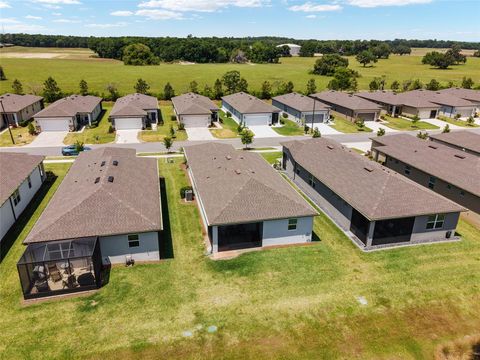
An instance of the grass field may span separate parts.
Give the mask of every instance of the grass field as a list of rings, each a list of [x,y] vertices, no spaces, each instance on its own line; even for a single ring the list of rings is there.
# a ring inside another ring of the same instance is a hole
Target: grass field
[[[27,58],[39,53],[61,53],[62,49],[35,48],[19,49],[15,47],[0,51],[0,59],[8,80],[0,82],[0,93],[11,91],[11,83],[16,78],[22,82],[26,92],[40,91],[44,80],[49,76],[54,76],[62,90],[69,92],[78,92],[79,81],[84,78],[88,83],[91,91],[104,92],[107,83],[115,83],[122,94],[131,93],[138,78],[142,78],[148,81],[154,93],[162,92],[166,82],[170,81],[177,93],[182,93],[188,91],[188,84],[193,80],[197,81],[201,90],[205,84],[213,85],[216,78],[220,78],[227,70],[239,70],[247,80],[251,90],[259,90],[262,82],[269,80],[275,88],[281,81],[294,81],[295,90],[304,90],[308,79],[315,78],[318,90],[324,90],[330,78],[308,74],[317,58],[282,58],[280,64],[243,64],[205,64],[183,65],[176,63],[142,67],[126,66],[120,61],[105,59],[94,59],[69,49],[62,50],[67,59],[57,58]],[[385,75],[387,80],[387,88],[394,79],[400,81],[418,78],[424,82],[429,82],[433,77],[442,83],[452,81],[459,84],[464,76],[472,77],[476,84],[480,83],[480,58],[469,57],[466,64],[453,67],[447,70],[437,70],[421,64],[421,56],[399,56],[393,55],[387,60],[381,60],[372,67],[365,68],[352,57],[349,57],[350,67],[363,75],[359,80],[359,89],[368,89],[368,85],[373,78]],[[10,57],[12,53],[19,54],[16,58]]]
[[[160,109],[163,121],[163,125],[159,124],[156,130],[148,130],[140,131],[138,137],[141,141],[148,142],[161,142],[166,136],[171,136],[170,131],[170,127],[173,127],[175,131],[174,141],[180,141],[187,140],[187,133],[183,130],[178,132],[178,124],[176,120],[172,120],[171,117],[173,114],[173,109],[171,105],[166,105],[165,102],[160,104]]]
[[[11,136],[8,130],[5,131],[0,134],[0,147],[19,146],[25,145],[31,143],[35,139],[36,135],[30,135],[28,131],[28,127],[17,127],[15,128],[11,128],[12,135],[16,144],[12,144]]]
[[[330,126],[336,130],[345,133],[349,133],[368,132],[372,132],[372,130],[365,125],[362,129],[359,129],[356,124],[339,116],[335,116],[333,125],[328,125]]]
[[[285,136],[289,136],[302,135],[304,134],[304,130],[295,122],[291,120],[285,119],[283,119],[284,123],[285,124],[281,127],[273,127],[271,128],[279,134]]]
[[[239,136],[238,133],[238,125],[231,117],[227,117],[225,113],[221,110],[218,112],[218,116],[222,119],[222,124],[221,122],[222,129],[212,129],[210,130],[213,135],[217,138],[234,138]]]
[[[411,131],[418,130],[426,130],[439,129],[439,127],[424,121],[418,121],[415,125],[409,120],[401,118],[395,118],[388,115],[384,115],[384,119],[385,121],[384,125],[390,128],[398,130],[407,130]]]
[[[478,127],[478,125],[474,124],[471,125],[466,122],[466,121],[458,119],[452,118],[450,118],[446,116],[437,116],[438,119],[450,124],[463,127]]]
[[[462,221],[458,229],[463,238],[461,242],[419,246],[365,254],[360,251],[323,215],[315,219],[314,230],[320,240],[308,246],[291,247],[248,253],[229,261],[213,261],[204,256],[205,250],[198,211],[194,203],[187,204],[179,199],[179,189],[188,183],[178,160],[171,165],[160,159],[160,174],[166,178],[168,212],[164,209],[167,224],[165,240],[172,236],[173,249],[167,252],[174,257],[155,264],[113,267],[108,284],[93,295],[45,302],[24,307],[20,304],[21,294],[15,265],[23,250],[21,243],[60,183],[68,168],[66,164],[47,164],[45,168],[59,175],[53,186],[44,188],[20,222],[21,226],[8,236],[17,239],[0,266],[0,359],[139,359],[197,359],[204,358],[241,359],[270,359],[277,358],[300,359],[366,358],[371,359],[431,359],[436,346],[478,332],[480,328],[480,231]],[[359,305],[357,296],[364,296],[369,303],[365,306]],[[207,326],[216,325],[219,331],[208,333]]]

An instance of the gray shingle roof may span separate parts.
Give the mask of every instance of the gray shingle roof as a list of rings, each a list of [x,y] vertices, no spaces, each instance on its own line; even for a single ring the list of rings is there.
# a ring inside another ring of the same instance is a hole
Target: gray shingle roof
[[[252,95],[243,92],[239,92],[234,94],[222,97],[222,101],[225,101],[238,111],[243,114],[262,113],[266,113],[281,112],[278,108],[266,103]]]
[[[391,105],[402,105],[402,101],[401,97],[397,93],[390,91],[363,91],[355,94],[355,95],[363,98],[368,100],[375,101]]]
[[[480,157],[457,150],[447,146],[429,141],[422,140],[407,134],[397,134],[373,138],[371,139],[381,145],[373,147],[388,155],[427,173],[458,187],[475,195],[480,196]]]
[[[210,115],[214,111],[218,111],[218,106],[212,101],[208,97],[193,93],[189,92],[172,98],[172,102],[177,114],[180,115]]]
[[[480,90],[467,89],[459,88],[447,88],[449,89],[444,89],[439,91],[440,93],[445,94],[456,96],[456,97],[471,101],[475,103],[480,103]]]
[[[28,106],[32,105],[37,102],[42,100],[44,97],[27,94],[28,95],[19,95],[7,93],[0,96],[0,99],[3,103],[3,107],[7,113],[14,112],[18,112]],[[0,114],[4,111],[0,106]]]
[[[157,98],[152,96],[136,93],[130,94],[120,98],[116,101],[110,113],[109,117],[134,116],[146,116],[147,114],[146,110],[153,110],[158,109],[158,102]]]
[[[340,106],[349,109],[356,111],[362,111],[367,110],[378,111],[382,108],[377,104],[360,97],[350,94],[344,92],[336,91],[331,90],[313,94],[310,96],[322,101]]]
[[[48,205],[23,243],[40,242],[94,236],[100,236],[155,231],[162,230],[162,224],[159,177],[156,159],[136,157],[135,149],[113,148],[108,147],[81,153],[73,164]],[[119,161],[117,167],[113,164],[115,160]],[[113,182],[109,182],[109,177],[113,177]]]
[[[293,93],[277,96],[273,98],[273,99],[294,109],[301,112],[312,112],[315,104],[315,110],[326,110],[330,109],[330,106],[326,104],[312,98],[308,96],[294,92]]]
[[[374,220],[415,216],[421,215],[462,211],[463,208],[451,201],[421,186],[397,173],[375,162],[371,161],[338,143],[324,138],[285,142],[283,146],[288,149],[296,162],[353,207],[369,219]]]
[[[102,100],[102,98],[89,95],[85,96],[77,95],[72,95],[56,101],[41,111],[35,114],[33,118],[58,117],[72,117],[79,113],[91,113],[95,108]]]
[[[30,174],[34,169],[37,166],[43,161],[44,156],[35,155],[31,155],[23,153],[14,153],[0,152],[0,206],[4,204],[13,193]]]
[[[419,90],[414,90],[402,94],[417,98],[421,97],[435,104],[445,105],[449,106],[458,107],[473,107],[472,102],[466,100],[459,97],[448,94],[442,93],[438,91],[433,91],[421,89]]]
[[[460,130],[462,131],[458,131],[447,133],[442,133],[429,136],[432,138],[448,144],[450,144],[461,148],[475,152],[480,153],[480,134],[464,130]]]
[[[185,147],[185,153],[197,190],[197,194],[205,210],[208,224],[213,225],[254,222],[264,220],[280,219],[294,217],[314,216],[318,214],[259,154],[236,150],[230,145],[215,143],[206,143]]]

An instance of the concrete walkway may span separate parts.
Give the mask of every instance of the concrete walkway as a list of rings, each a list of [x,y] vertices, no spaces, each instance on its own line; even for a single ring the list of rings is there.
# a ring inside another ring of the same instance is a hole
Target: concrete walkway
[[[188,140],[193,141],[202,141],[215,140],[215,139],[208,128],[202,127],[189,127],[185,128],[186,132],[187,132]]]
[[[139,130],[133,129],[131,130],[116,130],[116,143],[119,144],[128,144],[141,143],[138,139],[138,134]]]
[[[67,136],[68,132],[64,131],[43,131],[29,144],[23,146],[26,147],[46,147],[61,146],[65,146],[63,142],[64,138]]]
[[[259,125],[257,126],[250,126],[249,129],[254,133],[256,138],[266,138],[279,137],[283,137],[271,128],[273,127],[266,125]]]
[[[331,126],[324,123],[319,123],[321,124],[315,124],[314,128],[317,127],[322,135],[331,135],[342,134],[342,133],[332,127]]]
[[[365,122],[365,126],[371,129],[376,133],[379,129],[384,129],[386,133],[391,133],[398,132],[398,130],[392,129],[385,125],[384,126],[382,122],[371,121],[367,121],[369,122]]]

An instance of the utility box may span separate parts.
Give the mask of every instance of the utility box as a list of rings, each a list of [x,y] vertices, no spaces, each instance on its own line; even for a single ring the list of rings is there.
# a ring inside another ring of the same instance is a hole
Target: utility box
[[[185,193],[185,200],[188,201],[193,201],[193,190],[186,190]]]

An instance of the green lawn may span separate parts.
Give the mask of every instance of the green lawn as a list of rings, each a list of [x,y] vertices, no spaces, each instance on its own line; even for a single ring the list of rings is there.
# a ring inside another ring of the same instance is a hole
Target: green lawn
[[[418,121],[414,126],[412,121],[401,118],[395,118],[387,115],[383,115],[386,121],[384,125],[390,128],[398,130],[424,130],[439,129],[439,127],[424,121]]]
[[[111,123],[107,120],[113,105],[112,103],[103,103],[104,111],[97,127],[90,128],[86,128],[82,133],[68,133],[63,142],[68,145],[73,144],[77,141],[83,142],[85,144],[100,144],[113,142],[115,139],[115,133],[108,133]]]
[[[238,125],[231,117],[227,117],[225,113],[221,110],[218,112],[219,118],[223,119],[222,120],[222,129],[212,129],[210,130],[213,135],[217,138],[234,138],[239,136],[238,133],[237,128],[238,130]]]
[[[12,135],[16,144],[12,144],[11,136],[8,130],[4,131],[0,136],[0,147],[20,146],[25,145],[31,143],[35,139],[36,135],[30,135],[28,131],[28,127],[18,127],[14,128],[11,128]]]
[[[305,134],[303,128],[299,126],[296,122],[288,119],[281,119],[284,121],[284,125],[281,127],[273,127],[271,128],[279,134],[285,136],[290,136],[301,135]]]
[[[320,241],[308,246],[289,247],[248,253],[232,260],[213,261],[206,257],[199,214],[195,204],[181,201],[178,190],[188,182],[177,158],[173,164],[159,159],[160,173],[166,180],[168,211],[163,211],[167,222],[165,238],[173,237],[173,258],[154,264],[138,264],[132,267],[117,266],[112,269],[109,283],[93,295],[63,299],[23,307],[20,302],[21,294],[15,265],[23,250],[21,243],[60,182],[69,165],[49,164],[45,167],[59,176],[40,203],[28,206],[33,213],[23,217],[27,219],[14,235],[16,240],[0,267],[0,354],[2,359],[139,359],[194,359],[207,358],[240,359],[248,358],[265,359],[282,358],[295,359],[372,358],[379,359],[431,359],[436,345],[478,332],[480,325],[480,232],[467,223],[461,222],[458,230],[463,237],[461,242],[419,246],[365,254],[360,251],[323,215],[315,219],[314,230]],[[361,306],[357,301],[357,296],[365,296],[369,305]],[[219,327],[216,333],[207,333],[207,327],[213,325]],[[192,331],[192,337],[184,336],[184,331]]]
[[[273,164],[278,160],[276,159],[282,158],[282,152],[280,151],[274,151],[270,152],[265,152],[259,153],[268,163]]]
[[[444,116],[437,116],[438,119],[450,124],[463,127],[477,127],[479,126],[475,124],[469,125],[466,121],[453,118],[451,118]]]
[[[48,76],[53,76],[62,90],[69,92],[77,92],[79,81],[85,78],[91,91],[106,93],[105,86],[112,82],[116,84],[121,94],[132,93],[134,85],[139,77],[148,81],[154,93],[162,92],[167,80],[171,83],[177,93],[187,92],[189,83],[194,79],[198,82],[200,90],[206,84],[212,86],[216,78],[220,78],[228,70],[239,70],[246,79],[251,90],[259,90],[263,81],[268,80],[276,87],[281,81],[293,81],[296,91],[304,91],[309,78],[315,78],[318,91],[325,89],[331,77],[311,75],[309,72],[317,58],[306,58],[294,57],[281,59],[281,64],[205,64],[183,65],[177,63],[169,64],[163,63],[157,66],[126,66],[120,61],[104,59],[94,59],[74,54],[70,56],[69,49],[65,49],[65,55],[75,59],[62,59],[8,58],[0,52],[0,59],[8,80],[0,82],[0,93],[11,91],[11,84],[16,77],[23,83],[25,91],[30,92],[40,86]],[[444,85],[450,80],[459,85],[464,77],[472,77],[476,84],[480,82],[480,58],[469,57],[465,65],[454,66],[447,70],[435,69],[421,63],[422,56],[399,56],[393,55],[388,59],[378,61],[374,66],[365,68],[352,57],[349,57],[350,67],[361,74],[358,83],[360,89],[367,89],[370,82],[376,77],[386,76],[387,87],[395,80],[401,81],[418,78],[425,83],[434,78]],[[50,49],[37,49],[33,52],[50,52]],[[27,52],[28,48],[21,51]]]
[[[338,131],[345,133],[349,133],[368,132],[372,132],[372,130],[365,125],[362,129],[359,129],[354,123],[339,116],[335,116],[333,125],[328,125],[330,126]]]
[[[160,109],[163,121],[163,125],[159,124],[158,123],[157,130],[146,130],[139,132],[138,136],[141,141],[148,142],[161,142],[166,136],[171,136],[170,131],[170,127],[173,127],[175,131],[175,136],[174,141],[180,141],[187,140],[187,134],[185,130],[179,131],[178,128],[178,124],[176,120],[172,120],[171,117],[173,114],[173,109],[170,103],[169,105],[160,105]]]

